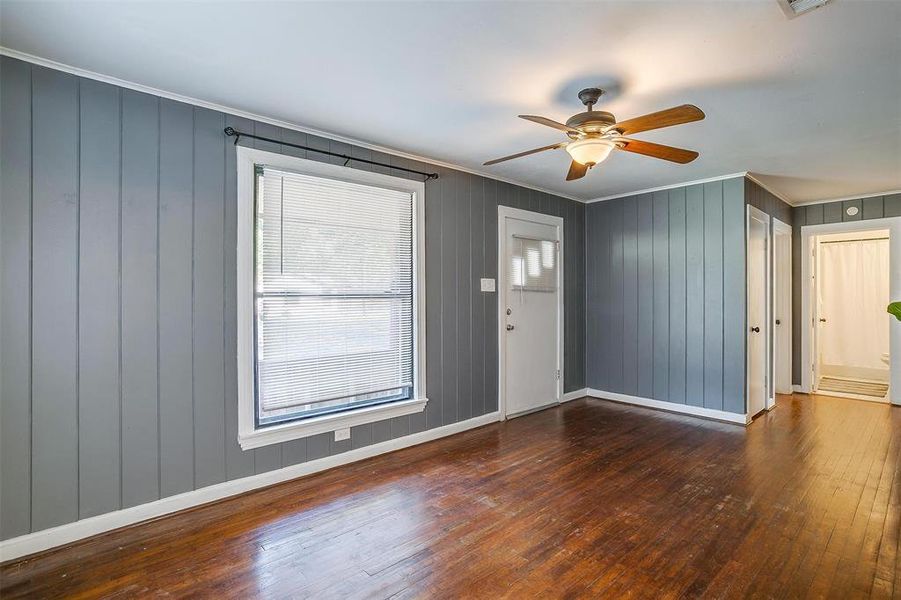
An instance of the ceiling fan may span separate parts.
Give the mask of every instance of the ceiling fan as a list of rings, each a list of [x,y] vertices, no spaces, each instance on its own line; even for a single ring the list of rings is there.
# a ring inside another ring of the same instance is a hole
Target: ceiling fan
[[[605,92],[598,88],[586,88],[577,95],[588,110],[572,116],[564,124],[544,117],[529,115],[519,115],[521,118],[564,131],[570,140],[533,149],[485,162],[485,166],[549,150],[564,148],[573,159],[566,180],[570,181],[583,177],[590,168],[605,160],[614,148],[682,164],[688,163],[699,157],[697,152],[629,138],[625,136],[641,132],[687,123],[704,119],[705,115],[697,106],[687,104],[619,122],[610,112],[593,110],[593,106]]]

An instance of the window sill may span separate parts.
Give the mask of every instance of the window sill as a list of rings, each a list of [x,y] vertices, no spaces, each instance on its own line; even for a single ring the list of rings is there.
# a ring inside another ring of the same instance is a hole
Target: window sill
[[[276,425],[239,434],[238,441],[243,451],[315,435],[410,414],[422,412],[428,401],[426,397],[361,408],[346,412],[319,416],[301,421]]]

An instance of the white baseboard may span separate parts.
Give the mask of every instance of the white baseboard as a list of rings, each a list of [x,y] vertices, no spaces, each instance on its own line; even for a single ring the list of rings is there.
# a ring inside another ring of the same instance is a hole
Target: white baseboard
[[[495,422],[500,421],[500,413],[497,411],[478,417],[333,455],[267,472],[225,482],[128,508],[8,539],[0,542],[0,562],[4,562],[143,521],[286,481],[367,458],[434,440]]]
[[[802,386],[798,384],[792,384],[792,389],[794,393],[802,393],[807,394],[808,392],[804,390]]]
[[[600,390],[589,388],[588,395],[595,398],[640,406],[677,413],[686,414],[699,417],[743,425],[747,425],[749,420],[747,415],[688,405],[680,404]]]
[[[564,393],[561,399],[561,402],[566,402],[582,398],[589,395],[589,391],[587,387],[580,389]]]

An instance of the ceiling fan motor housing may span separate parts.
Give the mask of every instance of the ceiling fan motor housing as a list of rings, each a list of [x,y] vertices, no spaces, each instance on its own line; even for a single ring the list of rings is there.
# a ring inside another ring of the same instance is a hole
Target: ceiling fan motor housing
[[[600,133],[605,131],[615,124],[616,120],[613,114],[605,111],[586,111],[572,116],[566,121],[566,125],[572,128],[578,129],[587,133]]]

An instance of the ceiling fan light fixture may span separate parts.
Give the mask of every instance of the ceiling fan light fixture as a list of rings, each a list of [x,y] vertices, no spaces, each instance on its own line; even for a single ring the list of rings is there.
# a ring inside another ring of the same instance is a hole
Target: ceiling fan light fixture
[[[575,162],[588,166],[594,166],[604,161],[609,155],[615,146],[615,142],[605,139],[589,137],[570,142],[566,146],[566,150]]]

